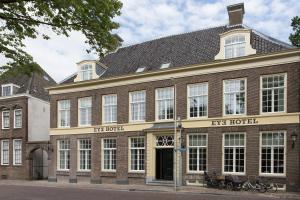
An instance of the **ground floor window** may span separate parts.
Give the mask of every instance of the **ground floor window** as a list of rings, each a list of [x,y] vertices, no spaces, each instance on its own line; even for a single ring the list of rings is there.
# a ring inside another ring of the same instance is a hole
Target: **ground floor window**
[[[78,146],[79,148],[79,170],[82,171],[87,171],[91,170],[91,140],[89,139],[80,139],[79,142]]]
[[[1,165],[9,165],[9,140],[2,140],[1,143]]]
[[[145,141],[144,137],[137,137],[133,138],[130,138],[130,170],[133,171],[144,171],[145,169],[144,163],[145,157]]]
[[[225,135],[224,133],[223,144],[223,171],[226,173],[244,173],[245,171],[245,134],[243,133],[226,133]]]
[[[70,168],[70,141],[68,140],[59,140],[58,143],[58,169],[61,170],[69,170]]]
[[[195,172],[206,171],[207,167],[207,135],[205,134],[192,134],[188,135],[188,161],[188,170],[191,172]]]
[[[260,173],[265,174],[284,174],[285,172],[285,145],[286,147],[285,140],[285,132],[281,131],[277,131],[279,132],[262,132],[261,135],[261,149],[260,154],[261,152],[260,159]]]
[[[116,144],[116,139],[114,138],[104,138],[106,139],[102,139],[102,170],[105,171],[115,171],[116,169],[116,149],[117,151]]]
[[[22,165],[22,140],[20,139],[16,139],[14,140],[13,141],[13,164],[16,165]]]

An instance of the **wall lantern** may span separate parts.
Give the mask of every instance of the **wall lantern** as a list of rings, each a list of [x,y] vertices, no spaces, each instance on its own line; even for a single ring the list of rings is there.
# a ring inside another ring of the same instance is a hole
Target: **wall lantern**
[[[292,147],[293,149],[295,147],[296,139],[297,141],[297,136],[296,131],[294,131],[291,136],[292,142],[293,140]]]
[[[53,152],[53,148],[51,143],[52,142],[48,141],[47,146],[48,152]]]

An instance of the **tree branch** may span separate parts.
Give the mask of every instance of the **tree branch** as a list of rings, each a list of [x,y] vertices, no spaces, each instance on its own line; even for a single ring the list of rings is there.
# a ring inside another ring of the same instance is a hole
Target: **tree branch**
[[[17,0],[0,0],[0,4],[6,4],[20,2]],[[31,0],[22,0],[28,2],[33,1]]]

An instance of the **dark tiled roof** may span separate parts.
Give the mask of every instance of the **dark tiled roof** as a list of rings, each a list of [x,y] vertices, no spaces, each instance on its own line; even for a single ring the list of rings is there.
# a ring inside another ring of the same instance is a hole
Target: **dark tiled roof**
[[[53,86],[57,83],[42,69],[41,68],[41,73],[37,72],[32,73],[32,76],[22,75],[13,76],[9,76],[4,78],[0,78],[0,85],[13,83],[14,84],[20,87],[17,91],[16,94],[28,93],[29,94],[37,98],[47,101],[49,101],[49,97],[48,93],[45,89],[45,87]],[[0,94],[2,92],[1,88],[0,90]]]
[[[135,73],[138,68],[142,66],[146,67],[145,71],[150,71],[159,70],[162,63],[170,62],[171,63],[170,67],[178,67],[195,64],[200,64],[214,61],[214,57],[218,54],[220,46],[220,37],[219,35],[233,29],[242,28],[249,28],[241,25],[233,27],[222,26],[176,35],[170,36],[130,46],[121,48],[114,53],[109,54],[99,61],[108,67],[107,71],[100,78],[106,78]],[[257,54],[262,54],[280,51],[293,47],[275,39],[264,35],[252,29],[251,36],[251,44],[253,48],[257,50]],[[62,84],[74,82],[75,75],[62,82]]]

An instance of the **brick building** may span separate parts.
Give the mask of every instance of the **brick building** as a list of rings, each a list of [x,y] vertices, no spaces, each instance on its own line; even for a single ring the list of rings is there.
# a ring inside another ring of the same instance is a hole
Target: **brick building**
[[[47,91],[43,88],[55,85],[57,83],[45,72],[41,69],[41,73],[36,72],[29,76],[25,75],[11,76],[3,75],[0,80],[0,119],[1,128],[0,141],[0,157],[1,161],[0,166],[0,179],[38,179],[47,178],[48,174],[48,160],[47,156],[48,152],[49,130],[50,126],[49,122],[50,112],[49,96]]]
[[[229,23],[226,25],[158,39],[122,48],[98,61],[86,60],[78,63],[78,72],[56,86],[48,88],[51,96],[50,105],[51,120],[50,138],[53,150],[52,161],[49,170],[49,181],[55,181],[132,184],[176,183],[180,185],[201,185],[204,171],[236,175],[246,178],[250,176],[258,176],[269,179],[280,184],[283,189],[293,190],[299,188],[299,122],[300,50],[261,33],[243,24],[244,4],[228,6]]]

